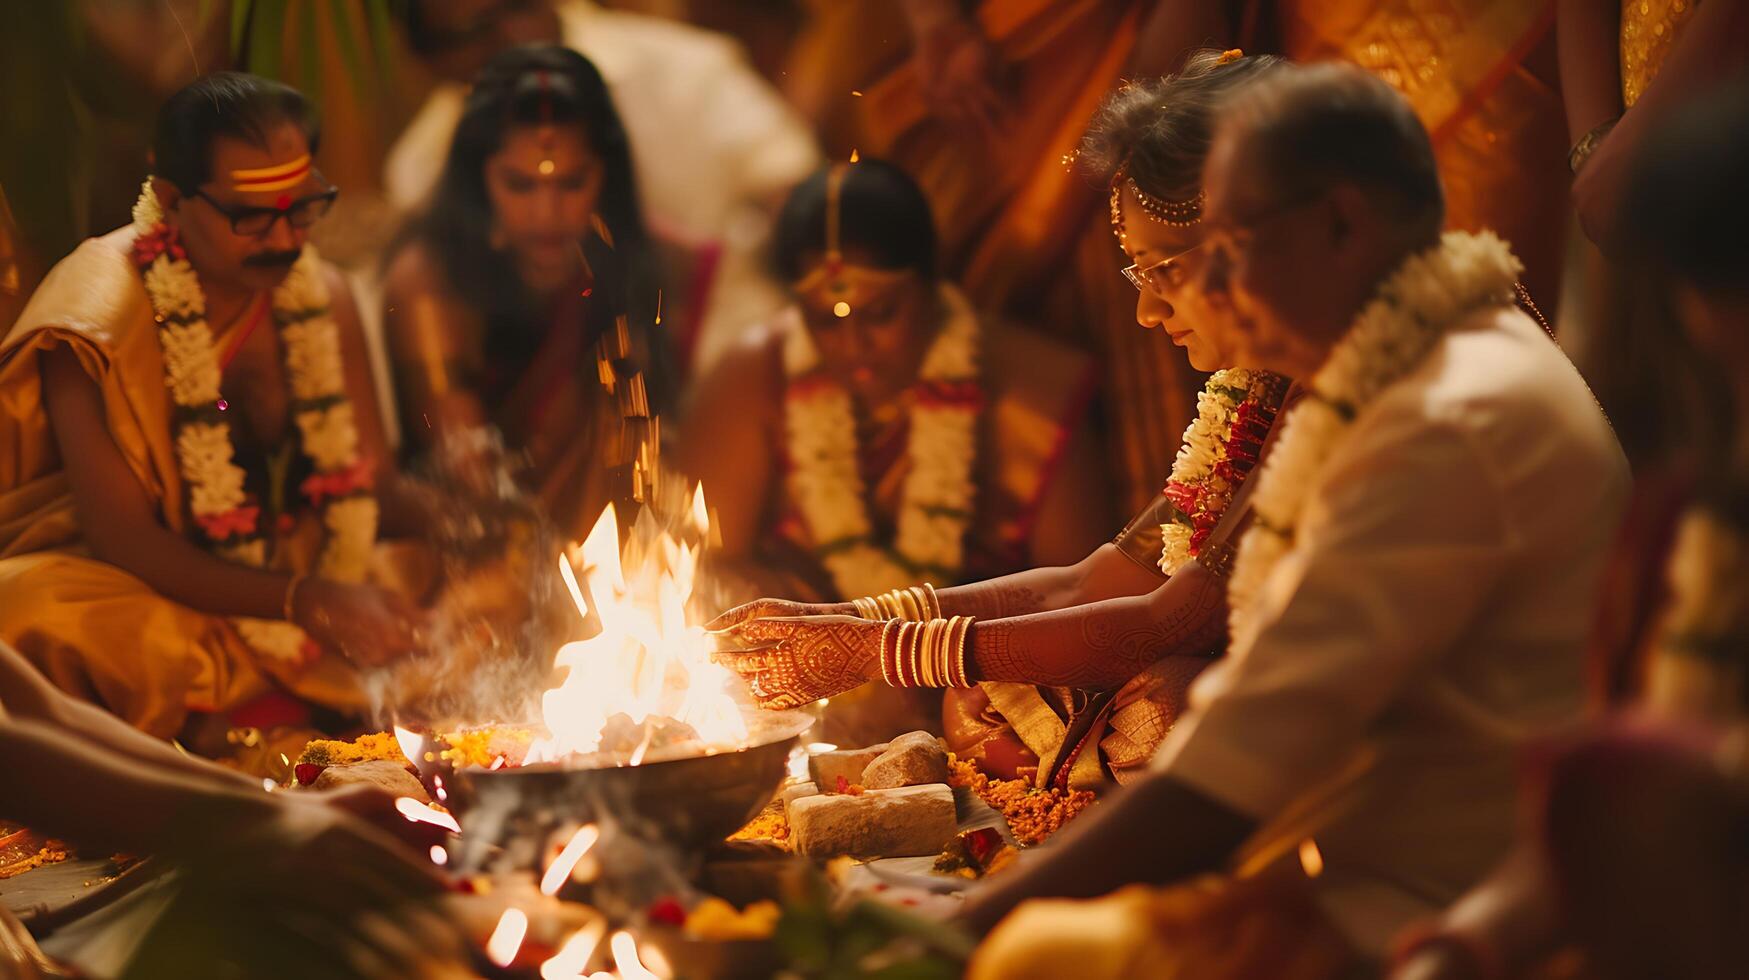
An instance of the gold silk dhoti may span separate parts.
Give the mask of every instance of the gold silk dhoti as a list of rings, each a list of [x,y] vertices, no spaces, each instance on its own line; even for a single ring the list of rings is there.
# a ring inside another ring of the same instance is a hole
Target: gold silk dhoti
[[[1037,767],[1032,777],[1037,785],[1091,790],[1110,782],[1125,783],[1146,773],[1150,760],[1184,709],[1190,684],[1216,658],[1209,656],[1174,654],[1163,657],[1114,692],[1091,693],[1012,682],[984,682],[970,692],[955,692],[944,707],[944,727],[949,748],[996,777],[1017,778],[1027,774],[1021,770]]]
[[[1089,692],[1012,682],[983,682],[970,691],[950,691],[945,699],[943,725],[948,746],[960,757],[975,761],[984,772],[1004,779],[1030,776],[1038,786],[1091,790],[1108,781],[1123,783],[1142,774],[1187,704],[1189,685],[1222,651],[1212,649],[1203,653],[1168,653],[1113,692]],[[1172,503],[1162,493],[1114,538],[1113,547],[1140,567],[1165,577],[1158,567],[1163,545],[1160,526],[1171,518]],[[1210,540],[1229,540],[1238,517]]]
[[[278,665],[254,653],[223,617],[208,615],[167,599],[124,570],[92,557],[81,536],[66,475],[42,399],[38,352],[62,345],[71,349],[102,392],[108,432],[166,528],[181,534],[187,526],[182,483],[171,439],[172,406],[149,301],[128,255],[133,233],[126,229],[86,242],[50,272],[0,346],[0,642],[10,643],[60,687],[109,710],[159,738],[177,735],[194,712],[223,713],[277,689],[335,710],[356,711],[365,703],[351,666],[328,653],[309,666]],[[301,570],[312,566],[322,537],[309,515],[283,542],[275,567]]]

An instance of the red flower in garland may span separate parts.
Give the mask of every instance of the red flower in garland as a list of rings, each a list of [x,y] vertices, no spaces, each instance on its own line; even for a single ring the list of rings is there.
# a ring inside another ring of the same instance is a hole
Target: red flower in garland
[[[217,541],[224,541],[235,535],[250,535],[256,532],[260,510],[257,506],[241,506],[221,513],[205,515],[196,515],[195,518],[210,539]]]
[[[141,269],[148,267],[158,258],[168,252],[174,260],[186,260],[186,252],[181,244],[178,231],[165,223],[159,222],[153,226],[150,232],[137,236],[133,244],[133,260]]]
[[[310,501],[313,506],[320,507],[325,499],[342,497],[357,491],[370,489],[374,484],[374,467],[368,458],[361,457],[345,469],[311,475],[300,484],[300,490]]]
[[[1173,505],[1181,512],[1187,515],[1194,515],[1198,509],[1198,505],[1201,494],[1198,488],[1178,481],[1171,481],[1166,484],[1163,493]]]
[[[1193,531],[1189,543],[1190,552],[1194,556],[1199,554],[1202,546],[1213,531],[1215,522],[1198,522]]]
[[[917,404],[921,406],[945,408],[976,408],[982,404],[983,394],[980,385],[974,381],[920,381],[914,388]]]

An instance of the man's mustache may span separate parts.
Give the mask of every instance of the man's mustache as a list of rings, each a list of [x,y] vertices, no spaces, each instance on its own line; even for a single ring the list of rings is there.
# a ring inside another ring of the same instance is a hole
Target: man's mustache
[[[282,251],[278,252],[266,252],[253,254],[243,260],[243,265],[251,267],[288,268],[295,263],[300,256],[300,251]]]

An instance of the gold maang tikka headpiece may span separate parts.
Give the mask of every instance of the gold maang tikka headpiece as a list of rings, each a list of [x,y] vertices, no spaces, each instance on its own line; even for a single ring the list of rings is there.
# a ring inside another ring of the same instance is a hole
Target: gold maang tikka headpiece
[[[1120,168],[1111,181],[1109,197],[1110,219],[1114,232],[1121,242],[1126,240],[1126,229],[1123,221],[1122,196],[1126,187],[1134,194],[1144,214],[1154,222],[1174,227],[1191,227],[1201,222],[1205,199],[1204,193],[1200,191],[1192,198],[1175,201],[1154,195],[1141,188],[1133,178],[1128,175],[1127,168]]]
[[[826,252],[820,264],[792,284],[793,291],[821,307],[829,307],[837,318],[848,317],[852,310],[916,274],[909,269],[883,269],[847,263],[842,252],[842,200],[843,186],[852,163],[837,163],[827,173]]]
[[[1173,227],[1189,227],[1201,222],[1206,196],[1201,190],[1192,198],[1176,201],[1154,195],[1141,188],[1129,174],[1127,157],[1112,178],[1110,186],[1110,218],[1114,232],[1121,242],[1126,238],[1122,215],[1122,193],[1126,187],[1135,195],[1144,213],[1153,221]],[[1242,59],[1245,53],[1239,48],[1224,50],[1215,61],[1215,67],[1224,67]],[[1075,153],[1064,158],[1065,165],[1072,165]]]

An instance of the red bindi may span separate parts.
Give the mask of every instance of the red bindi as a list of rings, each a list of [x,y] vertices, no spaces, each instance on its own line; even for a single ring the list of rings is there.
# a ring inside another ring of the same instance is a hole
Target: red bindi
[[[281,193],[275,200],[274,205],[278,210],[283,211],[288,210],[293,200],[289,195]]]

